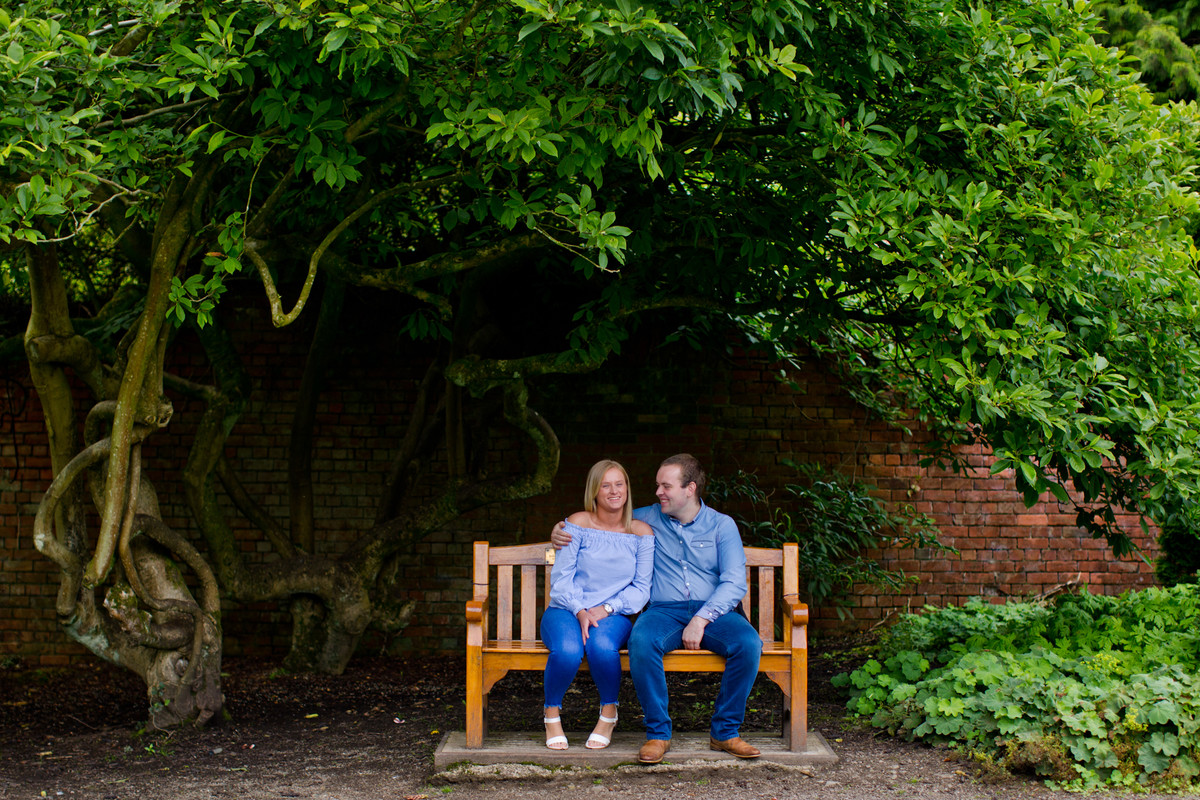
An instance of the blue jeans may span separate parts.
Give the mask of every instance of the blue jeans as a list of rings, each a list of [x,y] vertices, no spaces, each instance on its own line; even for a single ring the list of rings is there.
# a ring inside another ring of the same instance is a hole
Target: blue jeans
[[[639,616],[629,639],[630,665],[634,685],[644,713],[647,739],[672,739],[672,725],[668,710],[668,695],[663,659],[665,653],[682,647],[682,632],[695,614],[705,604],[700,601],[654,603]],[[745,714],[746,704],[756,678],[762,649],[761,637],[743,615],[732,610],[706,626],[701,643],[702,648],[724,657],[726,663],[710,726],[710,734],[714,739],[725,740],[738,736]]]
[[[540,624],[541,638],[550,652],[544,674],[545,706],[561,707],[566,690],[574,680],[583,658],[587,658],[590,671],[599,693],[601,704],[617,703],[621,676],[619,650],[624,647],[629,637],[632,624],[628,617],[621,615],[611,615],[599,621],[598,626],[590,629],[586,646],[583,642],[579,620],[566,609],[551,607],[544,611]]]

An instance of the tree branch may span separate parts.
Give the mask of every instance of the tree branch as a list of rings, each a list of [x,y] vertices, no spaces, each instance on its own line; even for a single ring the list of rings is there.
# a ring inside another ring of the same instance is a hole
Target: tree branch
[[[469,250],[442,253],[414,263],[385,270],[375,270],[340,259],[330,263],[338,275],[351,284],[380,289],[401,291],[417,296],[416,283],[425,279],[459,273],[510,257],[523,250],[539,248],[545,246],[543,237],[535,232],[508,238],[496,243]]]
[[[344,134],[344,139],[347,143],[351,143],[361,136],[365,131],[401,103],[408,95],[411,79],[410,75],[405,75],[396,91],[382,103],[373,108],[347,128]]]
[[[84,381],[96,397],[104,396],[104,381],[100,360],[95,348],[90,341],[79,335],[64,337],[53,335],[36,336],[26,342],[26,352],[30,362],[40,365],[69,365]]]
[[[315,552],[314,539],[312,465],[312,444],[317,405],[339,326],[345,290],[345,284],[336,278],[326,281],[319,314],[306,361],[290,433],[288,459],[288,486],[291,541],[304,551]]]
[[[184,111],[215,102],[214,98],[206,97],[169,106],[160,107],[143,113],[137,116],[128,118],[115,118],[98,122],[93,126],[93,130],[101,130],[113,127],[134,125],[162,115]]]
[[[353,223],[388,199],[406,191],[418,191],[457,181],[462,176],[454,175],[441,178],[398,185],[377,193],[340,221],[324,238],[312,252],[301,292],[292,311],[284,313],[279,293],[267,263],[259,253],[260,243],[253,240],[246,240],[245,251],[256,266],[270,305],[273,325],[283,327],[293,322],[305,306],[316,276],[318,265],[325,252]]]
[[[583,374],[599,368],[611,352],[605,348],[594,354],[568,351],[573,359],[563,360],[564,353],[554,352],[513,359],[485,359],[477,355],[470,355],[449,365],[446,370],[448,380],[467,389],[477,397],[496,387],[505,386],[530,376],[550,374]],[[594,328],[604,322],[647,311],[668,308],[689,308],[725,311],[731,310],[714,300],[702,297],[644,298],[625,305],[616,314],[598,319],[590,327]]]
[[[414,459],[434,442],[438,427],[430,418],[438,415],[437,407],[430,412],[430,396],[434,386],[442,381],[441,358],[432,360],[426,371],[419,386],[411,415],[406,430],[404,439],[394,460],[377,509],[375,524],[378,525],[395,516],[400,502],[409,484],[408,476]]]
[[[218,461],[214,471],[227,494],[234,503],[236,508],[257,528],[263,532],[276,550],[283,558],[290,558],[296,556],[297,552],[281,526],[269,513],[250,496],[226,457],[222,455]]]

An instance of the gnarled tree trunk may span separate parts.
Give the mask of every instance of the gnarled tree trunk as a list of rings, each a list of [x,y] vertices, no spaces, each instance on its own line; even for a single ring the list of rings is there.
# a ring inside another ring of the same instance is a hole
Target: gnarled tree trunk
[[[124,338],[115,367],[105,374],[94,346],[73,330],[57,253],[53,245],[27,246],[27,263],[33,304],[24,342],[32,379],[43,408],[52,457],[53,480],[38,509],[34,530],[35,546],[61,568],[56,610],[65,632],[101,658],[134,671],[146,681],[152,723],[164,727],[187,721],[202,723],[221,710],[223,701],[220,685],[221,634],[219,595],[215,575],[196,550],[161,521],[155,492],[140,470],[142,441],[169,422],[172,407],[162,393],[166,298],[171,276],[186,248],[191,215],[185,206],[204,195],[204,170],[198,170],[196,179],[175,196],[175,213],[157,231],[147,302],[138,323]],[[87,416],[83,442],[79,442],[76,410],[68,369],[81,378],[97,400]],[[89,498],[102,521],[95,537],[88,536],[85,508]],[[192,569],[199,587],[199,598],[190,590],[179,565]]]

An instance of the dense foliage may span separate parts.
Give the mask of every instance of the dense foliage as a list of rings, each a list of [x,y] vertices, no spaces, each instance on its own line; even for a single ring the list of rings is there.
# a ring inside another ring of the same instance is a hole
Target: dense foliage
[[[996,606],[977,598],[961,608],[952,607],[904,617],[887,635],[874,658],[836,682],[850,690],[849,709],[877,726],[910,739],[957,744],[1016,771],[1031,770],[1062,786],[1087,789],[1102,786],[1191,786],[1200,773],[1200,589],[1192,585],[1132,592],[1116,597],[1089,594],[1061,595],[1052,602],[1012,602]]]
[[[1192,101],[1200,99],[1200,72],[1197,68],[1197,48],[1200,44],[1200,4],[1194,0],[1142,0],[1135,2],[1120,0],[1098,0],[1092,5],[1104,20],[1105,35],[1101,36],[1102,41],[1120,47],[1132,57],[1143,81],[1160,101],[1181,100]]]
[[[938,531],[932,519],[903,504],[888,505],[872,495],[873,486],[814,464],[800,464],[785,458],[780,465],[795,470],[794,479],[786,483],[778,499],[761,488],[756,475],[742,472],[712,480],[707,493],[717,506],[730,511],[729,502],[749,504],[749,511],[740,514],[733,505],[733,515],[741,526],[743,543],[749,546],[777,548],[788,542],[799,544],[801,575],[806,602],[815,607],[835,607],[841,616],[854,603],[853,588],[867,584],[886,591],[900,591],[916,580],[899,569],[888,569],[878,558],[884,551],[921,550],[956,552],[938,541]]]
[[[1170,496],[1166,504],[1167,512],[1159,521],[1158,553],[1155,562],[1155,574],[1164,585],[1171,586],[1181,583],[1200,583],[1200,505],[1190,499]]]
[[[1138,69],[1141,81],[1149,87],[1159,102],[1200,100],[1200,73],[1197,69],[1197,57],[1200,46],[1200,3],[1195,0],[1145,0],[1141,2],[1099,0],[1092,5],[1102,18],[1105,31],[1099,41],[1118,46],[1131,57],[1131,64]],[[1157,520],[1161,532],[1156,567],[1157,575],[1168,585],[1183,581],[1194,582],[1200,565],[1200,528],[1192,500],[1169,491]]]

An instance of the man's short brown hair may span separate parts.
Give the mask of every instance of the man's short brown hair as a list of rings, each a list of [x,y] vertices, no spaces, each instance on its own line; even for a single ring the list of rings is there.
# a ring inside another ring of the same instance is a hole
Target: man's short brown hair
[[[697,458],[686,452],[669,457],[661,462],[660,468],[670,466],[679,466],[681,474],[680,478],[681,486],[685,487],[691,483],[695,483],[697,496],[702,495],[706,484],[706,476]]]

